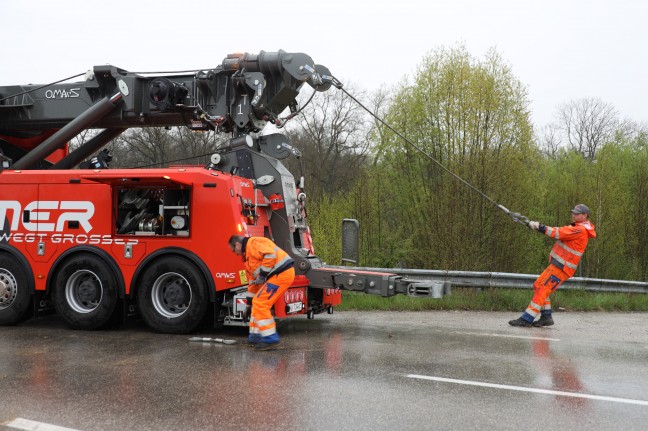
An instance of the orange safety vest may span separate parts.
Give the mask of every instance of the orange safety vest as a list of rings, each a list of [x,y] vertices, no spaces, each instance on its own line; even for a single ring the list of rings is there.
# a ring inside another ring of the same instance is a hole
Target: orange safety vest
[[[277,246],[270,240],[264,237],[250,237],[247,241],[245,249],[245,265],[248,279],[251,284],[261,274],[266,277],[278,274],[284,270],[293,266],[293,260],[287,253]]]
[[[575,223],[562,227],[546,227],[544,234],[557,240],[550,253],[549,262],[561,269],[571,277],[575,272],[581,258],[587,246],[589,238],[596,238],[595,226],[589,221]]]

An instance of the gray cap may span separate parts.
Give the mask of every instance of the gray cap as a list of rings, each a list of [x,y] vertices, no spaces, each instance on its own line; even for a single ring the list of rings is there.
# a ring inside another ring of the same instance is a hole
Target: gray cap
[[[589,215],[590,213],[590,211],[588,207],[584,204],[579,204],[575,206],[571,211],[572,214],[585,214]]]

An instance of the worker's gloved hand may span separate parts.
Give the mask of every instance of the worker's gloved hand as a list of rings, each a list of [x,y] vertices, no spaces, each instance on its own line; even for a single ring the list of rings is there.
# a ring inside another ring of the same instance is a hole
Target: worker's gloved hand
[[[262,275],[258,275],[253,284],[262,285],[266,282],[266,277]]]
[[[513,221],[518,223],[522,223],[523,224],[528,225],[529,221],[529,219],[519,213],[515,212],[512,212],[509,214]]]
[[[530,229],[538,231],[540,226],[540,223],[536,221],[529,221],[528,224],[528,226]]]

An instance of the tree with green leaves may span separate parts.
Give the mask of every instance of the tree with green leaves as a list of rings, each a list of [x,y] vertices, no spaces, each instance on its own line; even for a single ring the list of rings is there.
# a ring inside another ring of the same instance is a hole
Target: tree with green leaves
[[[508,207],[524,211],[537,195],[536,180],[541,174],[541,159],[533,143],[526,88],[522,85],[496,51],[490,50],[482,61],[472,57],[463,46],[451,49],[439,49],[428,55],[419,66],[413,81],[402,86],[394,96],[386,121],[423,150],[423,154],[389,131],[380,130],[381,141],[376,147],[376,175],[382,175],[382,196],[390,196],[391,201],[382,203],[382,211],[392,215],[385,221],[390,224],[388,231],[398,233],[402,246],[408,248],[401,253],[409,267],[424,267],[503,271],[526,266],[531,258],[527,233],[513,225],[494,204],[440,168],[434,159],[487,195]]]

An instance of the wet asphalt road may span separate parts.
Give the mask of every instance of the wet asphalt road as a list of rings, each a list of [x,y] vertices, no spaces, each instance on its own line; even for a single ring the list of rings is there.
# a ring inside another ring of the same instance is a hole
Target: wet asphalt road
[[[648,430],[648,314],[558,313],[553,328],[510,328],[506,322],[517,316],[507,313],[446,312],[347,312],[318,316],[312,321],[300,316],[280,323],[282,345],[278,351],[256,352],[242,344],[246,333],[241,327],[202,332],[198,335],[238,339],[238,345],[190,343],[187,336],[154,334],[140,323],[117,330],[91,332],[71,331],[55,316],[14,327],[0,327],[0,425],[21,418],[81,430],[178,430],[217,429],[364,430],[495,429],[514,430],[527,429]],[[570,394],[527,392],[528,387]],[[409,375],[455,380],[443,381],[413,378]]]

